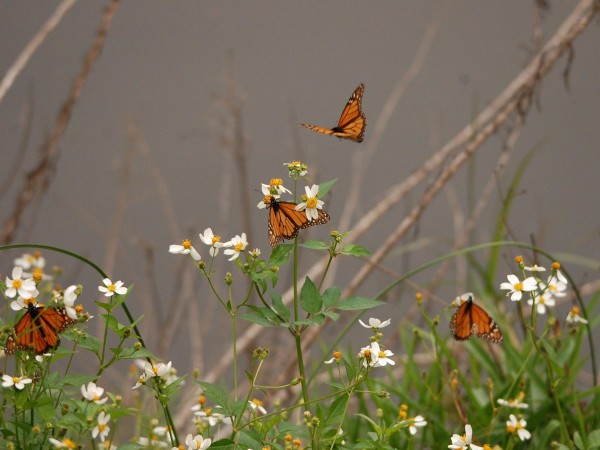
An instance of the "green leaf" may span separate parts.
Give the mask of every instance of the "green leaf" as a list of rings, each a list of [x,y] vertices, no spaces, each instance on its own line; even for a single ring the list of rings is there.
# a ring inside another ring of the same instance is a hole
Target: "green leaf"
[[[136,450],[144,448],[146,448],[147,447],[140,444],[129,442],[131,443],[126,443],[118,446],[117,449],[118,450]]]
[[[370,298],[364,297],[357,297],[351,297],[341,301],[341,303],[336,307],[341,310],[364,310],[369,309],[385,304],[384,302]]]
[[[575,444],[577,448],[583,450],[585,449],[585,445],[579,433],[579,432],[576,431],[574,434],[573,439]]]
[[[273,249],[273,250],[268,263],[272,266],[281,266],[286,264],[293,249],[293,244],[280,244]]]
[[[294,324],[299,325],[305,325],[309,326],[320,325],[324,322],[325,318],[326,317],[322,314],[320,313],[306,319],[302,319],[294,322]]]
[[[339,302],[341,295],[339,288],[337,286],[333,286],[323,291],[322,298],[324,303],[327,308],[330,308],[334,306]]]
[[[311,249],[321,250],[325,250],[329,249],[329,245],[326,243],[322,241],[316,240],[308,240],[301,244],[300,245],[301,247]]]
[[[137,349],[134,347],[124,347],[119,349],[111,349],[117,356],[118,354],[118,359],[135,359],[139,358],[143,359],[148,358],[156,358],[154,354],[145,348],[144,347]]]
[[[367,250],[367,249],[359,245],[353,244],[345,244],[340,251],[341,255],[342,254],[359,257],[362,256],[368,256],[372,253],[371,252]]]
[[[225,409],[229,412],[228,405],[228,395],[226,390],[219,386],[206,382],[199,381],[198,384],[202,387],[204,395],[211,401]]]
[[[96,338],[86,333],[77,336],[77,344],[79,348],[85,349],[90,351],[98,355],[100,351],[101,345],[100,341]]]
[[[333,186],[337,181],[337,179],[332,179],[332,180],[324,182],[320,184],[319,185],[318,197],[322,199],[325,195],[326,196]]]
[[[319,292],[316,286],[309,277],[306,277],[305,281],[301,289],[300,296],[300,302],[303,310],[309,314],[313,314],[321,311],[323,301]]]
[[[220,439],[220,440],[213,442],[210,446],[211,449],[217,448],[223,450],[233,450],[234,448],[234,444],[235,444],[232,440],[228,439]],[[252,448],[260,448],[260,444],[259,447],[249,447]],[[247,447],[247,444],[243,445]],[[241,444],[241,439],[240,442]]]
[[[324,315],[334,321],[337,321],[339,318],[340,316],[341,315],[332,311],[326,311],[322,313],[324,314]]]
[[[283,318],[285,321],[289,321],[291,314],[283,302],[281,294],[271,290],[270,295],[272,302],[273,307],[279,316]]]
[[[596,429],[596,430],[591,431],[588,436],[588,448],[590,449],[598,447],[600,447],[600,429]]]
[[[267,327],[275,325],[272,323],[261,314],[254,311],[250,311],[237,316],[241,319]]]

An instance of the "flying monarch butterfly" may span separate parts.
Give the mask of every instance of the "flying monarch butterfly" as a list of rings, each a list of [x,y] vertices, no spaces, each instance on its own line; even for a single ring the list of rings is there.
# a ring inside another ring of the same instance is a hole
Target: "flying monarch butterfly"
[[[503,340],[502,334],[497,324],[485,310],[473,302],[473,297],[469,296],[467,300],[460,305],[452,317],[450,323],[450,329],[453,336],[456,340],[468,340],[474,333],[478,337],[486,339],[492,342],[500,344]]]
[[[70,317],[65,308],[61,307],[52,308],[39,304],[30,303],[25,313],[19,320],[15,326],[14,330],[14,334],[9,335],[6,340],[4,350],[6,355],[11,355],[17,350],[33,351],[36,354],[43,354],[58,347],[60,343],[59,333],[63,331],[78,321]]]
[[[330,216],[322,210],[318,210],[318,215],[317,219],[309,219],[304,211],[297,211],[295,208],[297,204],[292,202],[279,201],[272,195],[266,196],[264,200],[269,210],[268,233],[269,244],[274,247],[285,239],[294,239],[298,234],[300,229],[307,228],[314,225],[327,223],[330,219]]]
[[[363,141],[364,133],[366,125],[366,118],[361,108],[364,89],[364,85],[362,82],[355,90],[345,106],[336,127],[330,128],[332,129],[302,123],[300,125],[319,133],[336,136],[339,138],[345,138],[359,143]]]

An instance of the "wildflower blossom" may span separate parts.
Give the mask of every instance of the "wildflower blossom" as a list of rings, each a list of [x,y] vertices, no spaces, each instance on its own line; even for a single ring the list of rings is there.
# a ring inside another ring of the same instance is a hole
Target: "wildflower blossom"
[[[25,253],[21,257],[14,259],[14,265],[22,267],[24,270],[28,270],[31,268],[37,268],[44,269],[46,261],[41,252],[35,252],[32,254]]]
[[[2,375],[2,386],[6,388],[14,387],[18,390],[23,390],[26,384],[32,383],[32,379],[25,377],[12,376],[7,374]]]
[[[54,448],[60,448],[75,449],[77,448],[77,444],[73,441],[67,438],[64,439],[59,441],[59,440],[53,438],[49,438],[49,442],[54,445]]]
[[[386,320],[382,322],[380,319],[374,318],[369,318],[368,325],[363,322],[363,321],[359,319],[359,323],[364,327],[366,328],[370,328],[376,330],[383,328],[387,326],[391,323],[391,319]]]
[[[206,422],[212,427],[216,425],[223,423],[226,417],[223,413],[213,412],[213,408],[207,408],[204,410],[194,412],[195,416],[201,418],[199,419]]]
[[[114,283],[108,278],[104,278],[103,281],[104,286],[99,286],[98,289],[101,293],[102,291],[106,297],[112,297],[115,293],[119,295],[125,295],[127,292],[127,288],[123,286],[124,284],[121,280]]]
[[[417,415],[417,416],[413,418],[409,418],[408,420],[411,421],[411,425],[409,427],[409,431],[411,435],[415,435],[416,434],[418,430],[417,428],[423,427],[427,425],[427,421],[421,415]]]
[[[203,450],[209,448],[212,442],[210,438],[203,439],[202,435],[197,435],[193,437],[191,433],[186,436],[185,444],[187,445],[187,450]]]
[[[531,433],[525,429],[527,423],[523,418],[517,420],[515,415],[511,414],[509,417],[510,420],[506,422],[507,432],[512,433],[516,432],[518,436],[521,441],[527,440],[531,438]]]
[[[29,305],[36,306],[37,304],[36,299],[40,292],[35,289],[31,296],[32,297],[24,298],[20,296],[15,300],[12,301],[10,305],[11,309],[15,311],[19,311],[23,309],[27,309]]]
[[[309,188],[307,185],[305,188],[306,196],[306,200],[296,205],[295,209],[298,211],[305,211],[306,215],[309,220],[317,220],[319,216],[318,215],[318,209],[322,209],[324,202],[317,198],[319,187],[317,184],[313,184],[313,186]]]
[[[208,253],[213,257],[217,255],[220,248],[224,247],[225,244],[221,242],[221,237],[214,234],[211,228],[204,229],[204,233],[200,234],[199,236],[203,243],[211,247]]]
[[[289,163],[282,164],[287,167],[289,172],[289,176],[295,179],[302,177],[308,174],[308,169],[307,165],[299,161],[293,161]]]
[[[533,272],[542,272],[547,270],[543,267],[539,266],[536,264],[532,265],[534,266],[525,266],[524,269],[525,270]]]
[[[4,295],[8,298],[14,298],[17,294],[24,298],[30,298],[36,290],[36,286],[34,280],[30,278],[23,279],[23,268],[19,266],[15,266],[12,271],[12,279],[6,276],[6,288]]]
[[[475,446],[471,444],[472,438],[472,428],[470,424],[465,424],[465,434],[461,436],[462,435],[454,434],[451,438],[451,445],[447,445],[449,449],[467,449],[469,445],[472,450],[481,449],[481,447]]]
[[[578,323],[588,324],[588,321],[579,315],[579,309],[577,306],[573,306],[569,312],[567,316],[566,321],[571,324]]]
[[[146,361],[144,369],[146,375],[146,379],[154,377],[164,377],[169,374],[172,364],[171,360],[166,364],[162,363],[156,364],[158,365],[151,364]]]
[[[522,402],[525,396],[525,395],[522,391],[518,396],[517,398],[509,400],[505,400],[500,398],[496,401],[499,405],[504,406],[520,409],[526,409],[528,408],[528,404]]]
[[[358,359],[362,361],[363,367],[368,367],[366,366],[371,365],[372,355],[371,346],[366,346],[368,347],[362,347],[357,356]]]
[[[109,397],[101,398],[104,393],[104,388],[99,387],[93,382],[89,382],[86,387],[85,384],[81,386],[81,392],[83,397],[87,400],[95,403],[99,405],[105,404]]]
[[[339,363],[341,360],[342,356],[342,352],[338,350],[333,352],[333,357],[330,359],[326,361],[323,362],[326,364],[330,364],[334,362],[334,361]]]
[[[176,254],[188,254],[197,262],[201,260],[201,256],[197,251],[191,244],[191,240],[185,239],[187,240],[183,240],[181,245],[173,244],[169,246],[169,253]]]
[[[92,438],[100,437],[101,442],[104,442],[110,431],[110,427],[108,425],[110,418],[110,414],[107,414],[102,410],[97,417],[97,425],[93,428],[92,433]]]
[[[241,253],[248,245],[246,238],[246,234],[242,232],[242,235],[237,235],[224,245],[227,247],[224,251],[224,254],[228,255],[232,255],[229,261],[237,259]]]
[[[142,373],[137,380],[136,384],[132,387],[132,389],[136,389],[145,384],[147,377],[146,373]]]
[[[261,190],[264,195],[272,194],[271,195],[279,196],[285,193],[292,194],[292,192],[288,189],[283,186],[283,180],[279,178],[272,178],[269,184],[261,184]]]
[[[557,276],[550,276],[546,283],[542,284],[542,289],[546,290],[551,294],[557,297],[565,297],[567,289],[567,284],[566,279],[562,280]]]
[[[528,305],[536,304],[537,313],[543,316],[546,312],[546,307],[555,307],[555,301],[553,297],[547,293],[535,296],[535,300],[531,298],[527,300]]]
[[[474,299],[475,297],[473,293],[472,292],[468,292],[461,295],[462,296],[458,296],[451,302],[451,306],[456,307],[460,307],[462,304],[470,299]]]
[[[267,412],[263,405],[263,402],[255,398],[250,401],[248,401],[250,407],[252,411],[257,411],[263,414],[267,414]]]
[[[77,319],[77,312],[74,304],[78,297],[78,286],[72,285],[65,289],[63,296],[63,303],[68,315],[73,319]]]
[[[378,342],[373,342],[371,345],[371,365],[374,367],[380,367],[384,366],[388,364],[391,365],[395,365],[395,362],[388,357],[394,354],[389,350],[381,350]]]
[[[508,290],[507,295],[511,295],[511,301],[520,301],[522,297],[522,292],[529,292],[534,291],[537,287],[537,282],[534,277],[529,277],[522,281],[515,275],[511,274],[507,276],[508,282],[504,282],[500,284],[500,289]]]

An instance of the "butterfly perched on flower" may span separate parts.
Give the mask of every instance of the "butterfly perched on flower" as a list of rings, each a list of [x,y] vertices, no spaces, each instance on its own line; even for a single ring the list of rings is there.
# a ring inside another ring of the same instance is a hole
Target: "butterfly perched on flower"
[[[269,208],[268,233],[268,239],[271,246],[274,247],[285,239],[294,239],[298,234],[300,229],[308,228],[314,225],[327,223],[331,218],[325,211],[318,209],[316,218],[309,219],[305,211],[300,211],[296,210],[297,203],[281,201],[274,195],[266,195],[263,201],[266,208]]]
[[[340,138],[348,139],[359,143],[363,141],[366,124],[366,118],[361,108],[364,89],[364,85],[362,82],[355,90],[345,106],[340,117],[337,125],[331,129],[303,123],[299,125],[319,133],[336,136]]]
[[[453,315],[450,322],[450,329],[453,337],[457,340],[467,340],[474,334],[478,337],[500,344],[503,340],[503,336],[498,326],[492,317],[482,308],[473,302],[473,295],[467,294],[466,298],[462,298],[462,302]]]
[[[8,336],[6,340],[4,350],[7,355],[11,355],[17,350],[31,351],[37,354],[42,354],[57,348],[60,343],[59,334],[78,321],[70,317],[64,307],[51,307],[40,304],[36,304],[32,302],[28,304],[25,314],[20,318],[14,328],[14,333]]]

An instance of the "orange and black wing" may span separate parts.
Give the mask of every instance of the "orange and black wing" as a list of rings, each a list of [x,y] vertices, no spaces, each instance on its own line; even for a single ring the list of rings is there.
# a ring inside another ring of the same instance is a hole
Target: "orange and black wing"
[[[49,308],[41,305],[37,306],[31,305],[17,323],[14,329],[14,334],[8,337],[5,344],[5,352],[8,356],[18,350],[32,351],[36,354],[42,354],[58,347],[60,343],[59,334],[77,321],[71,318],[63,307]]]
[[[492,342],[500,344],[503,340],[502,334],[498,326],[492,317],[482,308],[474,303],[471,297],[461,304],[452,317],[450,324],[451,333],[456,340],[465,340],[470,338],[474,334],[480,338],[486,339]]]
[[[269,244],[274,247],[285,239],[292,239],[296,237],[300,229],[306,228],[314,225],[327,223],[331,217],[325,212],[319,209],[317,219],[309,220],[305,212],[295,210],[297,204],[292,202],[283,202],[273,200],[271,204],[269,212],[268,233]]]
[[[333,135],[342,138],[348,139],[357,142],[363,141],[366,124],[366,119],[362,109],[362,100],[364,89],[364,85],[362,82],[355,90],[345,106],[336,127],[330,129],[318,126],[306,124],[300,124],[303,126],[316,132],[329,135]]]

